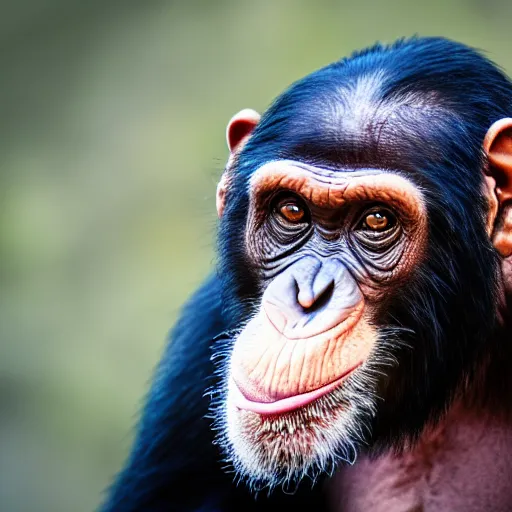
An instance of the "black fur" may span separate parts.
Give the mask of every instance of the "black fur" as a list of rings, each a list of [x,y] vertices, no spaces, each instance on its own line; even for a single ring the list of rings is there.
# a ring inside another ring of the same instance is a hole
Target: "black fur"
[[[389,446],[418,433],[427,420],[438,418],[462,383],[476,379],[476,363],[491,354],[500,357],[498,344],[494,340],[498,260],[484,230],[486,205],[481,192],[483,159],[482,142],[488,127],[499,118],[512,115],[512,85],[492,63],[468,47],[440,38],[413,38],[388,47],[379,45],[323,68],[293,85],[273,103],[262,119],[231,170],[233,178],[219,234],[219,275],[209,278],[184,309],[182,316],[171,335],[171,342],[156,373],[129,460],[111,490],[102,511],[185,511],[274,510],[295,506],[310,506],[312,511],[323,510],[319,490],[302,489],[292,497],[277,492],[271,499],[262,494],[256,502],[244,488],[233,485],[231,475],[221,470],[221,456],[213,442],[212,424],[207,415],[209,400],[205,391],[217,383],[209,353],[214,338],[242,323],[258,299],[257,281],[244,259],[243,242],[248,201],[247,182],[253,170],[274,159],[293,159],[342,170],[357,167],[377,167],[400,172],[421,187],[427,196],[430,226],[428,254],[425,263],[404,289],[387,303],[382,325],[415,328],[394,355],[401,359],[400,371],[393,375],[393,387],[382,391],[394,408],[382,407],[368,442],[376,447]],[[378,106],[363,133],[352,133],[342,121],[352,114],[351,105],[343,101],[356,86],[358,79],[379,79]],[[387,115],[396,105],[394,118]]]

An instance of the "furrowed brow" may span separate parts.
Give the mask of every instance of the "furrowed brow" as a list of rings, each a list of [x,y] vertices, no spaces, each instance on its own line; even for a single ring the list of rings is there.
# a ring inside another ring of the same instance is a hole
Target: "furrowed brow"
[[[408,180],[397,174],[371,169],[367,170],[361,170],[356,173],[341,172],[333,173],[314,172],[299,165],[294,165],[290,162],[280,161],[267,164],[257,170],[251,178],[250,187],[251,193],[256,200],[279,190],[288,190],[301,196],[306,200],[321,208],[339,208],[349,203],[371,201],[388,203],[398,209],[408,217],[414,218],[425,214],[425,202],[419,189]]]

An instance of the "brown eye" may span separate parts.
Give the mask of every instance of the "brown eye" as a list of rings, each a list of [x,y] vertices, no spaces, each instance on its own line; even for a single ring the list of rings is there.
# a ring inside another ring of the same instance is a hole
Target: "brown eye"
[[[395,222],[395,218],[391,213],[384,210],[379,211],[375,211],[367,214],[364,218],[364,228],[374,231],[383,231],[393,226]]]
[[[304,220],[306,213],[303,207],[297,203],[292,201],[291,201],[280,204],[278,208],[279,212],[285,219],[291,223],[298,223]]]

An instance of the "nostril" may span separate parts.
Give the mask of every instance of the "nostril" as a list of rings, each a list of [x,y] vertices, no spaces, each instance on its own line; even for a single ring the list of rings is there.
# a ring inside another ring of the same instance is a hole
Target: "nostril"
[[[332,280],[320,293],[315,296],[311,296],[311,301],[303,301],[299,299],[299,303],[302,307],[305,314],[313,313],[319,310],[327,304],[331,299],[334,292],[334,280]]]

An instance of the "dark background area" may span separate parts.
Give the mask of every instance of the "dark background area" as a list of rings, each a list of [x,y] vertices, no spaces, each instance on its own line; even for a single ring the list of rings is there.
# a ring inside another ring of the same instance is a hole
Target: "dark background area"
[[[0,23],[0,511],[87,512],[100,503],[101,493],[128,453],[136,416],[168,331],[182,303],[212,267],[216,217],[214,207],[215,186],[227,157],[224,128],[231,115],[245,106],[263,110],[288,83],[365,45],[411,35],[444,35],[481,48],[506,70],[512,70],[512,3],[508,0],[358,1],[310,0],[213,1],[23,0],[2,2]]]

